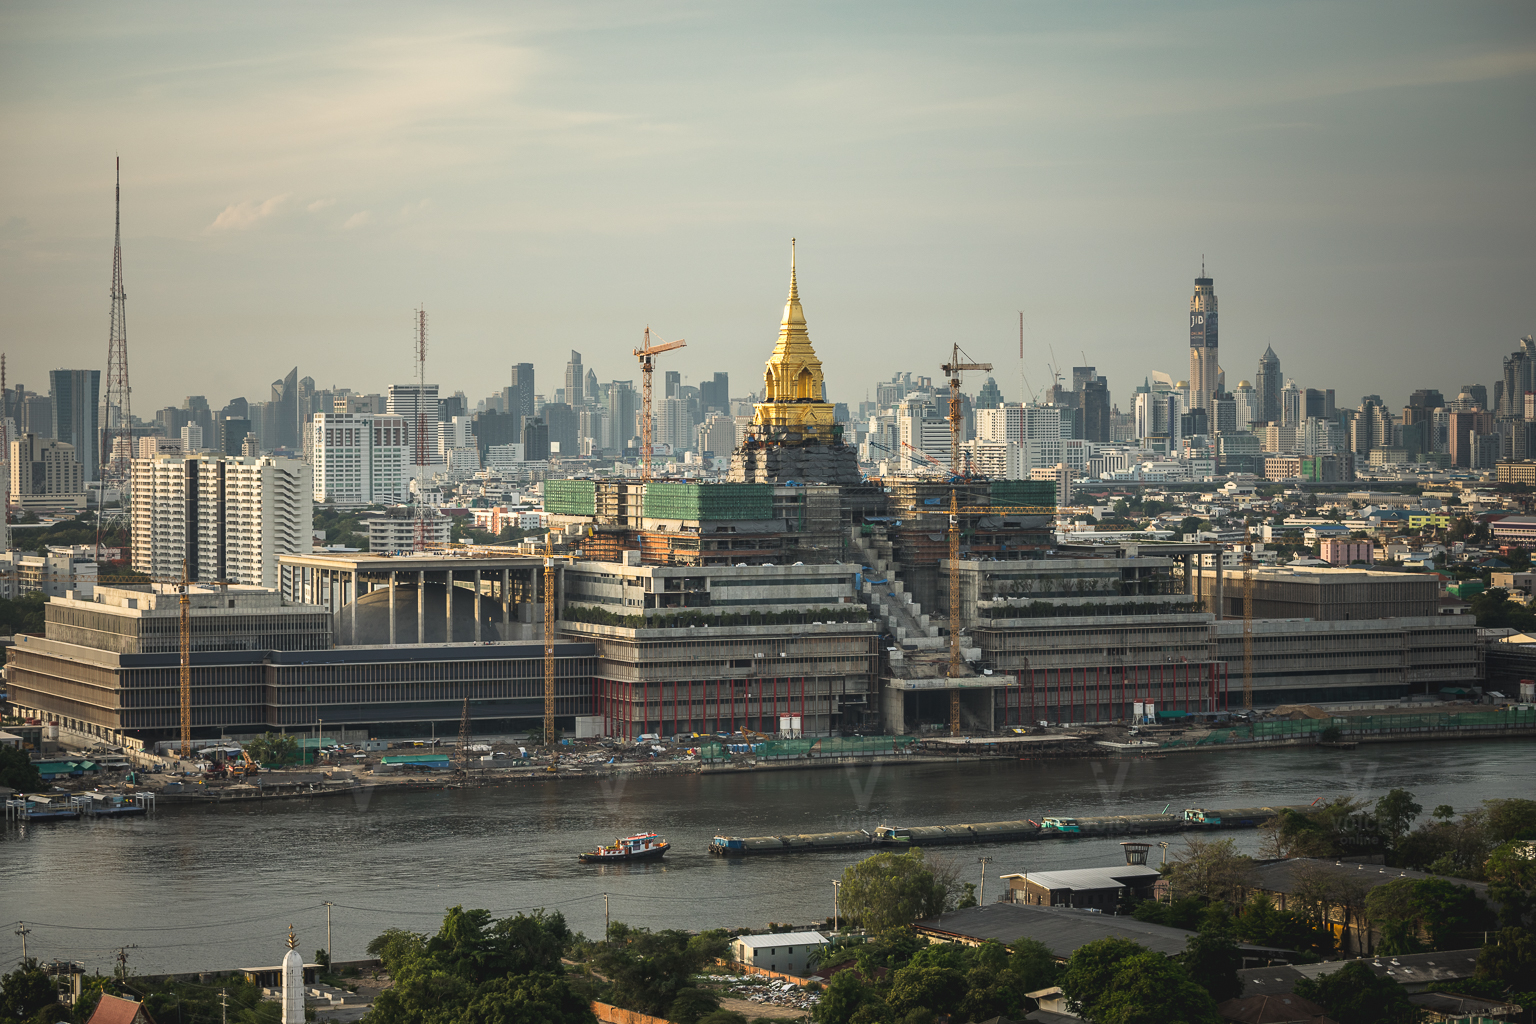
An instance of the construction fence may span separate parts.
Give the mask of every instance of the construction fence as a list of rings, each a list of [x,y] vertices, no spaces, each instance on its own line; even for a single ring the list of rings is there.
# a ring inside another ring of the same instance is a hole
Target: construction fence
[[[1258,722],[1250,726],[1227,731],[1241,735],[1250,733],[1253,740],[1272,740],[1310,737],[1336,727],[1341,738],[1401,734],[1426,733],[1471,729],[1477,730],[1536,729],[1536,709],[1522,710],[1511,709],[1502,711],[1424,714],[1378,715],[1354,717]]]
[[[703,762],[728,760],[733,753],[741,754],[749,752],[760,760],[832,759],[886,755],[905,753],[917,743],[917,738],[910,736],[872,736],[868,737],[833,737],[769,740],[749,744],[707,743],[700,748],[700,757]]]

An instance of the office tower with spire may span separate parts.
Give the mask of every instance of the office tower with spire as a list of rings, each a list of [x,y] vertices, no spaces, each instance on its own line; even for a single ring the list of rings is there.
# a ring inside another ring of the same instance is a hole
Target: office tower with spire
[[[1283,383],[1280,360],[1271,347],[1267,345],[1265,353],[1261,356],[1254,384],[1258,408],[1258,420],[1265,422],[1279,422],[1282,414],[1281,394]]]
[[[1206,276],[1203,261],[1201,275],[1195,279],[1195,289],[1190,302],[1190,372],[1189,379],[1191,408],[1205,410],[1209,414],[1214,396],[1218,391],[1218,334],[1217,301],[1212,278]]]

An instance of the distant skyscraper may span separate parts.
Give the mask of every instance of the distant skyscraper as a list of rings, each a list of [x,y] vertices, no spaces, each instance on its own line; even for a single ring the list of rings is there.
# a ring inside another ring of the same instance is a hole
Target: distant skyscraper
[[[1190,404],[1192,409],[1209,410],[1214,396],[1218,390],[1218,346],[1217,301],[1212,278],[1205,276],[1203,264],[1201,275],[1195,279],[1195,289],[1190,302]]]
[[[1001,407],[1003,403],[1001,392],[994,378],[988,377],[978,394],[975,404],[975,409],[993,409]]]
[[[275,422],[265,425],[269,433],[264,441],[271,447],[294,449],[299,446],[298,391],[298,374],[296,366],[285,378],[273,382],[271,386],[271,401],[275,408]]]
[[[411,447],[408,458],[407,475],[411,480],[422,474],[415,469],[418,464],[426,468],[422,472],[429,476],[444,465],[440,442],[441,428],[439,417],[439,385],[427,384],[424,391],[419,384],[390,385],[388,391],[387,414],[404,419]]]
[[[705,413],[711,411],[730,412],[728,378],[728,374],[724,372],[715,372],[712,380],[701,381],[700,386],[701,405]]]
[[[1281,425],[1291,427],[1298,427],[1305,417],[1305,407],[1302,389],[1292,380],[1287,380],[1281,391]]]
[[[1233,393],[1235,405],[1235,430],[1246,431],[1250,429],[1252,423],[1262,418],[1259,414],[1259,402],[1257,392],[1249,381],[1244,380],[1239,382]]]
[[[582,362],[582,354],[572,349],[566,368],[564,386],[566,403],[574,407],[578,407],[585,404],[585,391],[586,377]]]
[[[511,367],[511,389],[515,393],[517,403],[515,408],[509,408],[505,411],[515,413],[526,419],[534,416],[535,376],[533,363],[518,363]]]
[[[1267,345],[1265,353],[1261,356],[1254,384],[1258,405],[1258,420],[1278,423],[1282,415],[1281,400],[1281,390],[1283,386],[1280,360],[1271,347]]]
[[[52,417],[52,435],[54,439],[72,445],[75,457],[81,468],[84,482],[89,483],[99,479],[99,396],[101,370],[56,370],[50,372],[50,393]]]

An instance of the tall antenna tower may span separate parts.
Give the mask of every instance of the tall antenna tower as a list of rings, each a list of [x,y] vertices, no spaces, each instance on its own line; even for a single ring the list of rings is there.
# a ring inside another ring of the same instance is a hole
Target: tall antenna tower
[[[427,462],[426,444],[425,367],[427,347],[427,315],[423,307],[416,312],[416,353],[418,384],[418,392],[416,398],[416,421],[414,432],[413,456],[417,469],[417,482],[414,551],[419,552],[425,549],[427,536],[426,505],[424,501],[425,469]],[[451,615],[451,578],[447,595]]]
[[[111,304],[106,388],[104,406],[105,418],[101,432],[107,442],[105,452],[98,452],[103,470],[103,484],[109,475],[118,482],[125,482],[129,474],[132,455],[132,430],[126,324],[125,294],[122,271],[120,156],[117,160],[116,217],[111,290]],[[117,457],[117,438],[124,439],[126,450],[121,459]],[[98,522],[102,510],[99,501]]]

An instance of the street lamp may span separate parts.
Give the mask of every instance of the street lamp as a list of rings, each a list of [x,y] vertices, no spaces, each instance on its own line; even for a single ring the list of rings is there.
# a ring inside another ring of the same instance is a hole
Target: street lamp
[[[840,931],[840,888],[843,881],[836,879],[831,880],[834,890],[834,932]]]

